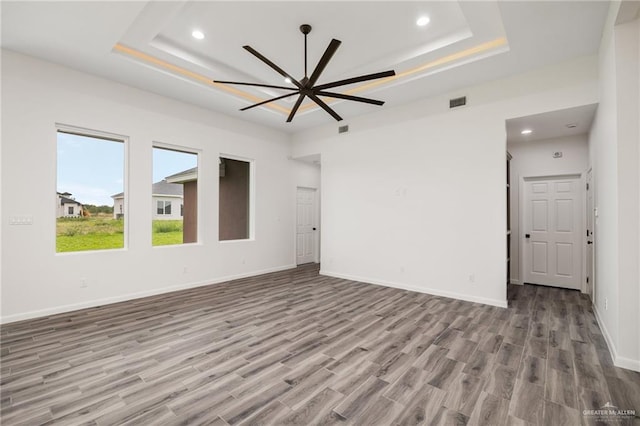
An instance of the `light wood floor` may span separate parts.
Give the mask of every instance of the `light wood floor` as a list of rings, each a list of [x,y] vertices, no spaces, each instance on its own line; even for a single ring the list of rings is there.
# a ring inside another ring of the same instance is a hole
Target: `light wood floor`
[[[528,285],[509,287],[509,310],[322,276],[311,264],[293,270],[7,325],[1,328],[1,424],[127,424],[300,425],[349,424],[375,425],[408,424],[540,424],[551,425],[588,423],[581,410],[596,409],[609,402],[623,409],[640,409],[640,374],[614,367],[587,299],[577,292]]]

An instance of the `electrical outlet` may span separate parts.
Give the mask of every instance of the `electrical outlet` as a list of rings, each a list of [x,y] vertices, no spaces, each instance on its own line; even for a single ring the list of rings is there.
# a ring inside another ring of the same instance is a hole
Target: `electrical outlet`
[[[469,280],[469,282],[474,283],[475,281],[475,274],[470,274],[468,278]]]
[[[87,278],[81,278],[80,283],[80,288],[87,288],[88,286],[88,282]]]
[[[185,266],[183,268],[183,274],[187,274],[188,272],[188,268],[189,267]]]

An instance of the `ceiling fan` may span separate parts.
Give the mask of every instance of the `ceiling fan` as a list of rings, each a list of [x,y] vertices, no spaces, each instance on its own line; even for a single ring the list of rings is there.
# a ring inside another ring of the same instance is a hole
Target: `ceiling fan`
[[[311,31],[312,27],[307,24],[300,25],[300,30],[304,35],[305,40],[304,59],[305,76],[299,82],[271,61],[248,45],[242,47],[265,63],[285,78],[287,82],[293,83],[296,87],[291,87],[254,83],[213,80],[217,83],[263,87],[292,91],[290,93],[260,102],[240,109],[243,111],[298,94],[298,98],[286,121],[291,122],[306,96],[338,121],[343,119],[319,97],[322,96],[366,103],[381,106],[385,102],[377,100],[328,91],[327,89],[360,82],[395,76],[394,70],[375,73],[336,81],[319,85],[315,85],[321,74],[342,42],[336,39],[331,41],[310,77],[307,76],[307,36]]]

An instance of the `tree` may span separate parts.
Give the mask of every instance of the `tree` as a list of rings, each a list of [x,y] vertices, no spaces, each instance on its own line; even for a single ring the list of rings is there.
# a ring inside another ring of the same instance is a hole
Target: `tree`
[[[85,204],[83,208],[92,214],[90,215],[96,215],[99,213],[113,214],[113,206],[103,205],[98,206],[91,204]]]

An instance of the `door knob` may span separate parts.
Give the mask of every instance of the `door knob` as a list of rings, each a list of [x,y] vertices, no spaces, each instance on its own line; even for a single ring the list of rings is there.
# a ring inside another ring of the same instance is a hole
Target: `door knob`
[[[591,241],[587,241],[587,244],[593,244],[593,242]]]
[[[311,229],[315,231],[317,229],[314,227]]]
[[[529,239],[530,238],[530,234],[525,234],[525,238]]]

